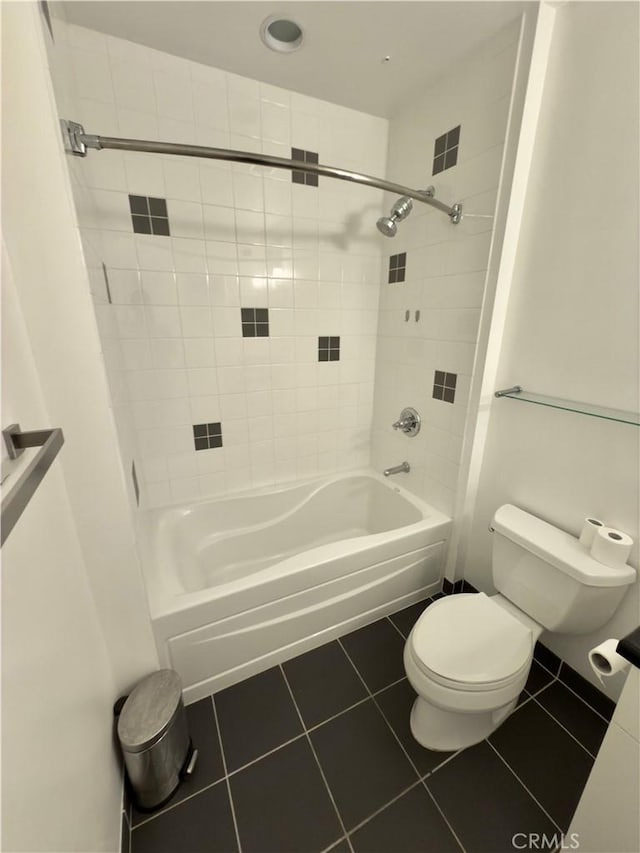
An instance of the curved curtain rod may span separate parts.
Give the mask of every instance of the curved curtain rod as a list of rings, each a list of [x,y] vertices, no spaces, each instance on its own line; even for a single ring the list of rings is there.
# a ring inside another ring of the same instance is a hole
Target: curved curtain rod
[[[433,188],[418,190],[368,175],[328,166],[251,152],[176,143],[171,143],[111,137],[85,133],[82,125],[69,121],[61,120],[66,150],[78,156],[85,156],[88,148],[99,150],[106,149],[177,155],[222,160],[299,171],[356,183],[377,188],[406,196],[429,205],[446,213],[454,224],[458,224],[462,215],[462,207],[459,203],[449,207],[435,198]]]

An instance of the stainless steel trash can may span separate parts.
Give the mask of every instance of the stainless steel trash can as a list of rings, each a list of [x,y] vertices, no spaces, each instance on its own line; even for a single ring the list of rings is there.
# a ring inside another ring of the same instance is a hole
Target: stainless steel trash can
[[[175,791],[183,775],[191,772],[197,755],[192,748],[182,696],[180,677],[172,670],[165,669],[150,674],[137,685],[125,701],[118,719],[117,730],[134,799],[140,809],[151,810],[165,803]]]

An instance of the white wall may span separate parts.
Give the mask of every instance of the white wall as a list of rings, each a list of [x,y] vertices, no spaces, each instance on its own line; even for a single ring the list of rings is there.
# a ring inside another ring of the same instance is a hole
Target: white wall
[[[135,451],[145,505],[158,505],[368,465],[378,301],[380,243],[374,223],[381,211],[382,192],[321,178],[319,188],[292,184],[290,172],[186,158],[90,151],[85,161],[72,163],[75,194],[116,415],[132,414],[138,449],[128,446],[126,429],[120,429],[126,466]],[[292,147],[320,153],[320,161],[378,175],[385,170],[387,121],[55,20],[56,50],[66,73],[56,75],[57,97],[90,132],[228,147],[290,157]],[[128,193],[167,199],[171,237],[133,234]],[[270,337],[242,338],[240,307],[269,308]],[[195,451],[193,424],[221,422],[223,448]],[[318,363],[318,336],[340,336],[340,362]],[[107,305],[101,263],[107,266],[114,305]]]
[[[409,218],[400,224],[397,235],[384,244],[374,406],[373,463],[378,470],[408,459],[413,471],[402,477],[402,483],[442,511],[453,515],[481,310],[483,304],[491,242],[520,35],[520,21],[495,34],[463,62],[428,87],[420,99],[403,108],[390,122],[387,175],[396,181],[414,186],[435,185],[436,197],[447,204],[462,203],[464,214],[461,224],[453,225],[444,213],[416,202]],[[432,176],[435,139],[461,124],[457,165]],[[407,404],[419,410],[424,422],[419,436],[410,439],[390,427]],[[432,398],[435,370],[458,375],[454,403]],[[389,255],[407,252],[407,274],[404,283],[388,283]],[[412,313],[408,322],[404,321],[407,308]],[[415,310],[420,310],[420,322],[415,322]]]
[[[40,8],[36,3],[9,3],[2,6],[3,114],[2,141],[2,224],[6,256],[3,273],[3,424],[17,420],[25,430],[62,426],[66,441],[57,461],[4,546],[2,573],[3,627],[2,642],[3,846],[12,850],[115,850],[119,847],[121,782],[112,741],[112,701],[157,664],[112,416],[108,403],[107,386],[48,70]]]
[[[624,3],[570,3],[557,10],[498,369],[496,388],[518,384],[534,392],[638,411],[638,6]],[[490,536],[486,530],[494,509],[508,500],[577,535],[584,517],[593,514],[638,539],[638,429],[631,426],[506,400],[493,401],[470,540],[464,567],[465,578],[480,588],[490,590]],[[543,636],[542,641],[593,682],[585,652],[604,637],[622,635],[638,625],[638,588],[632,589],[609,625],[586,637]],[[606,691],[615,698],[621,685],[607,682]],[[629,562],[638,566],[637,545]]]

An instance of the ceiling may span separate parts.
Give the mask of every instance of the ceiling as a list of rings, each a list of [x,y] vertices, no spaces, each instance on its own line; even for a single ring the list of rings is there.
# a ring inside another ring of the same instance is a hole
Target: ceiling
[[[456,0],[406,2],[399,0],[348,2],[292,2],[237,0],[228,3],[221,0],[117,0],[62,0],[62,15],[70,22],[139,43],[172,54],[376,115],[390,117],[399,107],[492,34],[537,4],[521,0],[492,2]],[[292,18],[305,30],[304,44],[296,53],[280,54],[265,48],[259,36],[260,23],[272,13]],[[50,4],[54,15],[58,4]]]

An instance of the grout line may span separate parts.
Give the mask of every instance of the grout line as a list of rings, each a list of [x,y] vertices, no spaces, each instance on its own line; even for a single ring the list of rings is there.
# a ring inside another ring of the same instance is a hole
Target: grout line
[[[349,836],[358,831],[373,819],[392,805],[410,791],[422,784],[421,780],[417,780],[397,794],[397,795],[380,807],[361,821],[348,832]]]
[[[450,755],[445,759],[421,777],[423,782],[459,755],[463,750],[462,748],[457,750]]]
[[[438,803],[435,797],[428,787],[424,778],[421,783],[434,804],[461,849],[462,853],[466,853],[465,849],[452,825],[447,818],[444,812]],[[460,750],[455,754],[457,755],[461,750]]]
[[[136,830],[140,827],[162,816],[168,812],[177,808],[189,800],[197,796],[207,790],[224,781],[226,777],[221,777],[221,778],[176,802],[168,804],[167,806],[160,810],[149,815],[143,820],[135,824],[132,828],[132,832]]]
[[[230,778],[260,761],[264,758],[269,756],[276,752],[280,749],[291,744],[304,737],[307,731],[304,731],[299,734],[283,742],[275,747],[253,759],[245,764],[227,773],[228,777]]]
[[[223,769],[225,774],[225,780],[233,822],[237,845],[238,853],[242,853],[242,849],[237,821],[228,774],[225,754],[222,740],[221,729],[219,725],[216,706],[213,694],[210,697],[213,710],[223,765]]]
[[[559,682],[594,713],[607,723],[607,726],[611,722],[611,718],[607,718],[598,711],[585,699],[579,694],[570,687],[558,676],[557,679]]]
[[[392,626],[400,635],[405,642],[406,642],[407,638],[400,629],[393,621],[389,615],[385,618],[390,622]]]
[[[301,713],[283,667],[281,663],[279,667],[297,713],[303,727],[306,738],[315,760],[338,819],[343,833],[343,837],[346,836],[347,842],[351,853],[354,853],[347,831],[322,767],[308,731],[306,730],[304,720]]]
[[[595,761],[596,757],[579,739],[542,704],[536,698],[535,700],[536,704],[555,722]]]
[[[488,738],[485,741],[519,782],[528,794],[559,831],[564,832],[558,824],[551,816],[529,789],[515,771]]]
[[[322,853],[328,853],[336,848],[340,844],[344,841],[346,841],[351,850],[351,848],[347,834],[343,836],[336,841],[331,843],[331,845],[323,849]]]

